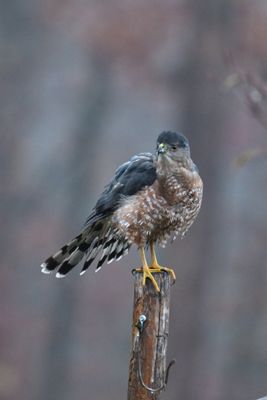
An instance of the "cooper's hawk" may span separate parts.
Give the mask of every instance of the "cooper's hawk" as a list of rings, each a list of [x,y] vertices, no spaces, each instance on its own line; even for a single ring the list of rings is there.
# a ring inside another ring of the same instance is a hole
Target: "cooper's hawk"
[[[198,213],[201,205],[203,185],[196,166],[191,159],[188,140],[181,134],[170,132],[162,132],[157,139],[156,153],[143,153],[136,155],[129,161],[123,164],[116,170],[115,175],[98,200],[81,233],[70,242],[62,247],[56,254],[48,258],[41,266],[44,273],[50,273],[57,269],[56,277],[63,277],[71,270],[84,258],[85,259],[80,275],[84,274],[95,258],[99,259],[95,270],[100,269],[104,262],[110,263],[114,260],[118,260],[127,253],[133,243],[139,248],[142,262],[143,284],[145,285],[147,279],[151,280],[156,290],[160,290],[152,274],[163,270],[170,273],[175,278],[173,270],[161,267],[158,263],[154,248],[155,242],[164,247],[169,239],[174,239],[178,235],[183,236],[192,224]],[[151,256],[151,265],[146,262],[145,250],[146,246],[150,246]]]

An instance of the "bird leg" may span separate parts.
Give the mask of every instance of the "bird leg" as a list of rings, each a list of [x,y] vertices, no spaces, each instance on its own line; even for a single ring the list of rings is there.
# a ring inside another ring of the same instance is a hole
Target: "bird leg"
[[[151,241],[150,246],[151,258],[151,262],[150,269],[151,273],[164,271],[170,274],[174,282],[176,281],[176,277],[175,273],[173,269],[160,266],[157,260],[153,241],[152,243]]]
[[[145,254],[144,247],[141,247],[140,250],[140,255],[142,263],[142,268],[139,268],[135,270],[138,272],[142,272],[143,274],[143,285],[144,287],[146,283],[146,279],[150,279],[154,287],[157,292],[161,292],[160,291],[159,287],[155,279],[152,274],[152,273],[157,272],[154,268],[152,269],[148,266]]]

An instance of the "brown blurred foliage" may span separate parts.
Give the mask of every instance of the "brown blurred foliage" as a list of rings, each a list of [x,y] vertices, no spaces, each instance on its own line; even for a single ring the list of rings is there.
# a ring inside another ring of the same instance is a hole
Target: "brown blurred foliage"
[[[4,400],[75,399],[113,400],[126,397],[133,287],[130,271],[139,262],[135,250],[118,263],[111,264],[95,275],[91,269],[82,279],[76,270],[64,281],[42,275],[39,266],[43,259],[76,234],[116,167],[137,152],[153,151],[157,134],[166,128],[184,132],[190,139],[192,155],[201,172],[205,186],[203,207],[198,220],[186,238],[159,252],[161,263],[176,268],[177,282],[172,292],[169,356],[178,360],[171,373],[165,399],[208,400],[252,400],[266,395],[267,355],[266,341],[267,329],[267,208],[266,109],[267,49],[266,0],[204,0],[200,2],[177,0],[110,1],[14,0],[2,3],[0,33],[1,141],[0,154],[2,235],[0,244],[1,275],[0,288],[0,398]],[[232,167],[235,160],[242,164],[242,168]]]

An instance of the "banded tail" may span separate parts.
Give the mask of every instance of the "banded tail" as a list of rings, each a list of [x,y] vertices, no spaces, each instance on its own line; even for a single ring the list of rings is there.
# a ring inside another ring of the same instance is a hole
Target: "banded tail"
[[[61,278],[63,277],[85,258],[80,275],[83,275],[96,258],[100,256],[96,268],[97,272],[105,262],[110,263],[114,260],[119,260],[126,254],[127,254],[131,244],[124,238],[120,235],[118,230],[111,226],[101,222],[97,222],[91,226],[87,227],[77,236],[71,241],[62,247],[58,252],[46,259],[46,261],[41,264],[42,272],[46,274],[49,274],[57,269],[56,277]]]

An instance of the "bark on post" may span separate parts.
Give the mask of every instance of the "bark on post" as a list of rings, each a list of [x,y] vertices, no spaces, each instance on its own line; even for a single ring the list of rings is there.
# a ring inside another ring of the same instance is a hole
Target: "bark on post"
[[[161,273],[153,274],[160,287],[160,293],[156,292],[149,280],[144,288],[142,282],[142,273],[134,271],[134,303],[132,333],[132,350],[129,369],[128,396],[128,400],[158,400],[161,393],[165,386],[167,372],[166,361],[167,346],[169,325],[169,315],[170,293],[171,279],[168,273]]]

